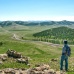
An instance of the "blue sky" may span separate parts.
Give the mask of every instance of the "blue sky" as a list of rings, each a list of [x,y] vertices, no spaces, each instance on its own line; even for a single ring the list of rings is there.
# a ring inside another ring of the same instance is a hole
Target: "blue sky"
[[[61,20],[67,20],[74,21],[74,0],[0,0],[0,20],[21,20],[25,21],[32,20],[56,20],[54,21]]]

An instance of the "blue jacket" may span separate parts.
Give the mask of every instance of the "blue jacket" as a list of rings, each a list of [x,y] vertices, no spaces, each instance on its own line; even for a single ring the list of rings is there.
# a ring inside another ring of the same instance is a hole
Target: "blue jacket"
[[[66,55],[70,56],[71,55],[71,51],[70,47],[66,44],[65,44],[62,50],[62,55]]]

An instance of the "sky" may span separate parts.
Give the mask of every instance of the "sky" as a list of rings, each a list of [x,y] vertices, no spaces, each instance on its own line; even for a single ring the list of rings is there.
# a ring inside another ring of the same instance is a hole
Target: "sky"
[[[42,21],[47,20],[58,21],[65,20],[74,21],[74,0],[0,0],[0,21],[14,20],[19,21],[19,20],[22,21],[30,21],[34,20],[35,21],[39,21],[44,20]]]

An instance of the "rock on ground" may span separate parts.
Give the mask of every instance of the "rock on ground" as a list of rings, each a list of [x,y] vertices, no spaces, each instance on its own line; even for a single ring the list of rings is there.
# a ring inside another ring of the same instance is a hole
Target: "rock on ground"
[[[67,74],[64,72],[65,73],[60,73],[60,71],[56,71],[53,69],[51,69],[49,65],[44,64],[39,66],[38,66],[34,68],[24,69],[12,68],[8,68],[0,70],[0,74]]]

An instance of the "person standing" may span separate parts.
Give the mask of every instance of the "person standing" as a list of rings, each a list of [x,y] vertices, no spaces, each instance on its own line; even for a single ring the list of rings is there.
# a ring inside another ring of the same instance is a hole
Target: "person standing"
[[[63,63],[65,60],[65,71],[68,71],[68,56],[72,55],[71,54],[71,50],[69,46],[68,47],[68,43],[65,39],[64,44],[64,45],[62,49],[62,52],[60,64],[60,70],[63,70]]]

